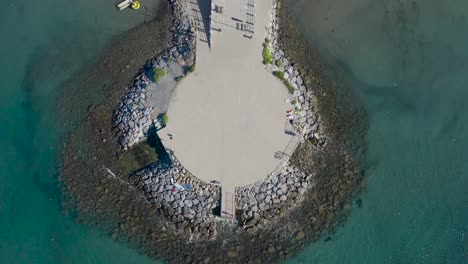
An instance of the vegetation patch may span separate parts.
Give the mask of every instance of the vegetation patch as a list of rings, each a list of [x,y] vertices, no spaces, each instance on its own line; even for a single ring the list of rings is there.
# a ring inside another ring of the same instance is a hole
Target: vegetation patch
[[[275,76],[280,79],[280,80],[285,81],[284,74],[284,72],[280,71],[274,71],[273,74]]]
[[[289,92],[289,93],[293,94],[296,90],[296,86],[295,88],[289,81],[285,80],[283,80],[284,85],[286,86]]]
[[[296,89],[287,79],[285,79],[283,71],[274,71],[273,74],[275,76],[283,82],[287,89],[288,89],[289,93],[293,94]]]
[[[141,168],[150,165],[158,160],[158,155],[155,149],[151,145],[146,142],[143,142],[131,148],[122,155],[119,160],[119,168],[123,171],[126,176]]]
[[[263,64],[265,64],[265,65],[273,63],[273,56],[271,51],[269,47],[270,41],[268,38],[265,38],[265,42],[263,44],[263,50],[262,54],[263,58]]]
[[[195,64],[193,64],[193,65],[189,67],[188,72],[191,73],[195,71]]]
[[[160,68],[155,68],[154,71],[153,78],[156,83],[160,83],[159,82],[161,79],[162,78],[167,75],[167,72],[164,70]]]
[[[280,59],[279,59],[275,61],[275,65],[278,67],[283,67],[284,65],[282,60]]]
[[[166,126],[168,122],[168,117],[167,113],[163,113],[165,114],[162,114],[161,118],[161,122],[162,122],[164,126]]]
[[[179,76],[178,76],[174,79],[178,82],[179,82],[183,80],[185,76],[183,75]]]
[[[270,49],[268,47],[264,47],[263,50],[262,57],[263,55],[263,64],[268,65],[266,64],[271,64],[273,61],[273,56]]]

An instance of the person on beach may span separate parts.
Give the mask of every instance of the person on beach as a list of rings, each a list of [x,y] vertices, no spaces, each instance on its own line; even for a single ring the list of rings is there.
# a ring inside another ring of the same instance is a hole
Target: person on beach
[[[287,117],[287,118],[292,126],[293,123],[294,117],[294,115],[292,113],[292,109],[291,112],[288,112]]]

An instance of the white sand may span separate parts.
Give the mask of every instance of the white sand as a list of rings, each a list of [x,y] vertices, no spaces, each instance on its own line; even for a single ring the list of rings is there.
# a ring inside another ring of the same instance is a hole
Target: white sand
[[[236,29],[236,22],[230,18],[235,17],[246,22],[247,0],[242,1],[225,1],[223,19],[216,19],[224,24],[215,24],[214,28],[222,28],[221,32],[213,31],[211,51],[205,42],[197,41],[197,58],[196,71],[183,80],[176,89],[168,110],[169,121],[168,126],[159,133],[164,145],[173,150],[182,164],[197,177],[205,181],[218,180],[222,183],[223,191],[233,191],[234,187],[249,184],[264,178],[279,164],[279,160],[274,158],[275,152],[284,150],[292,136],[285,134],[286,112],[290,104],[283,102],[288,96],[287,90],[280,81],[267,71],[262,63],[262,43],[264,39],[268,13],[271,7],[270,1],[256,0],[255,33],[251,39],[242,36],[246,33]],[[172,140],[168,138],[167,133],[174,135]]]

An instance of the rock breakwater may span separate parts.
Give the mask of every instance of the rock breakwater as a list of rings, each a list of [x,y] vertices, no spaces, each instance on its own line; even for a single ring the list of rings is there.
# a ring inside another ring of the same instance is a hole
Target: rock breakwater
[[[279,20],[278,11],[280,2],[275,0],[272,3],[272,9],[269,15],[270,21],[267,28],[267,35],[265,43],[273,57],[273,62],[266,65],[266,69],[283,81],[291,94],[289,101],[294,112],[293,124],[296,132],[300,134],[306,139],[315,139],[318,147],[326,144],[325,137],[326,133],[321,122],[321,118],[318,109],[318,102],[313,90],[308,88],[300,66],[295,63],[280,46],[279,39]]]
[[[265,223],[281,216],[297,205],[301,200],[301,196],[314,184],[310,184],[313,175],[306,175],[297,168],[293,167],[287,160],[284,165],[282,163],[278,170],[269,175],[266,179],[251,185],[241,187],[236,189],[236,205],[241,211],[240,220],[247,232],[252,233],[256,231],[258,226],[265,226]]]
[[[159,214],[163,215],[172,222],[175,223],[177,228],[204,240],[212,238],[216,235],[216,231],[213,211],[216,207],[220,207],[219,199],[220,195],[220,187],[200,181],[184,168],[175,157],[172,153],[169,152],[169,160],[162,162],[155,163],[147,168],[142,169],[130,177],[130,182],[143,192],[148,201],[152,204]]]
[[[148,61],[135,77],[132,84],[123,95],[113,113],[113,131],[118,141],[118,143],[124,151],[147,138],[149,129],[160,125],[157,117],[159,113],[155,112],[155,108],[149,94],[160,88],[171,89],[170,85],[157,85],[160,80],[156,80],[154,75],[156,70],[160,70],[166,74],[171,73],[166,78],[182,76],[179,71],[183,74],[187,73],[187,67],[191,67],[195,62],[195,31],[191,24],[185,3],[181,1],[169,0],[172,19],[172,25],[170,30],[172,33],[172,38],[171,45],[163,52],[156,57]]]
[[[80,222],[96,224],[112,237],[137,249],[143,254],[172,263],[278,263],[292,256],[311,241],[318,239],[342,222],[355,194],[354,190],[362,177],[352,154],[343,149],[340,138],[331,133],[327,121],[333,120],[331,115],[318,111],[323,109],[322,92],[317,92],[317,86],[326,84],[326,79],[319,74],[313,75],[320,80],[320,84],[311,80],[309,65],[302,62],[292,50],[281,41],[283,32],[280,31],[274,52],[284,49],[283,56],[292,68],[292,75],[298,73],[295,80],[290,78],[290,70],[277,66],[270,71],[285,71],[288,82],[296,85],[298,93],[291,92],[291,102],[295,99],[301,108],[295,110],[295,133],[304,139],[291,157],[263,181],[238,188],[236,192],[236,205],[241,211],[240,226],[215,221],[211,213],[220,196],[218,187],[200,181],[182,167],[169,150],[170,161],[156,163],[129,174],[118,170],[120,157],[114,154],[123,150],[116,150],[113,143],[115,128],[110,129],[109,115],[123,91],[115,85],[113,101],[104,98],[89,116],[89,122],[82,125],[85,129],[78,131],[65,147],[64,176],[65,191],[73,196]],[[145,64],[150,70],[156,68],[167,69],[168,73],[158,84],[151,79],[151,73],[144,73],[150,86],[140,107],[155,106],[149,116],[154,125],[154,116],[160,112],[151,100],[151,92],[162,87],[163,82],[177,77],[179,73],[169,74],[174,69],[182,69],[190,64],[188,57],[185,67],[176,61],[162,59],[159,55]],[[105,170],[95,170],[104,165],[116,175],[110,178]],[[162,54],[174,56],[172,44]],[[279,15],[275,32],[284,25]],[[305,110],[306,122],[301,122],[300,112]],[[95,75],[104,76],[107,69]],[[340,130],[336,133],[348,133],[348,130]],[[342,112],[337,112],[335,116],[342,116]],[[302,128],[309,123],[309,129]],[[294,37],[287,39],[293,43]],[[146,63],[144,58],[139,65]],[[119,52],[114,56],[121,58]]]
[[[302,200],[303,194],[308,192],[310,188],[315,186],[315,181],[313,173],[307,175],[298,168],[291,165],[287,155],[278,168],[263,180],[252,185],[236,188],[236,207],[240,211],[238,220],[249,233],[255,232],[258,227],[264,227],[265,223],[283,215],[296,207]],[[317,98],[312,90],[307,87],[306,79],[302,74],[299,65],[295,64],[280,47],[278,35],[279,25],[278,9],[279,1],[272,1],[272,8],[269,18],[271,19],[267,30],[267,35],[264,45],[273,56],[272,62],[266,65],[266,69],[280,79],[288,89],[290,93],[289,99],[294,115],[292,122],[295,136],[313,142],[314,148],[319,149],[325,147],[327,143],[326,132],[320,117]]]

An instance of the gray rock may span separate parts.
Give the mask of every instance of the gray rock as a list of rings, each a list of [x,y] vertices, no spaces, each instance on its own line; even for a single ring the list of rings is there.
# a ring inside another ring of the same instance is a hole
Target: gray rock
[[[296,82],[298,85],[302,85],[303,83],[303,81],[301,77],[299,75],[296,80]],[[303,86],[299,87],[302,89]]]
[[[185,205],[183,201],[179,200],[177,202],[179,206],[180,207],[184,207],[184,205]]]
[[[266,210],[266,204],[262,202],[263,203],[258,204],[260,205],[258,206],[260,211],[262,211]]]
[[[315,133],[316,132],[318,131],[318,124],[316,123],[314,123],[311,128],[311,131]]]
[[[262,193],[260,193],[256,195],[256,200],[258,201],[262,201],[265,197],[266,196]]]
[[[258,207],[259,206],[255,205],[251,207],[251,211],[253,212],[257,212],[258,211]]]
[[[188,207],[192,207],[193,204],[191,200],[186,199],[184,202],[185,206]]]
[[[271,181],[275,186],[278,182],[278,180],[277,175],[273,176],[272,175]]]
[[[302,96],[299,96],[299,101],[300,103],[304,103],[305,101],[305,100],[304,96],[300,95]]]
[[[275,60],[277,60],[281,59],[282,56],[281,55],[279,52],[275,52],[274,57]]]

